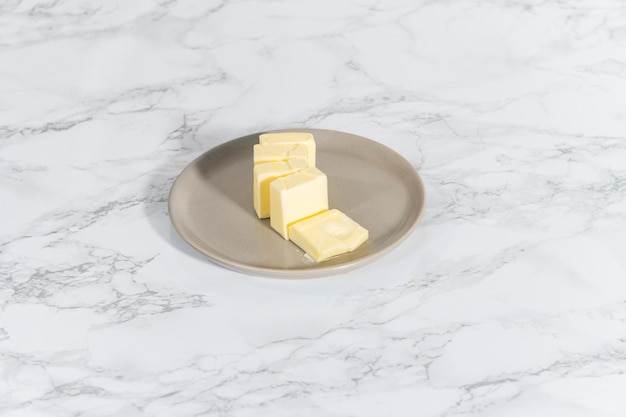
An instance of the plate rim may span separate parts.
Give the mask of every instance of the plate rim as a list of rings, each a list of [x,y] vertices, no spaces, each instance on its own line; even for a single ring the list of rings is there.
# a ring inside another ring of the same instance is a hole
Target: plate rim
[[[424,184],[415,167],[401,154],[384,144],[357,134],[330,129],[312,128],[293,128],[289,129],[272,129],[248,134],[227,140],[206,150],[189,162],[176,177],[168,193],[168,216],[172,225],[178,234],[185,242],[212,262],[229,270],[255,276],[279,279],[290,278],[321,278],[345,273],[358,268],[365,266],[382,257],[403,243],[414,230],[424,214],[426,203],[426,192]],[[350,135],[385,148],[388,152],[392,153],[411,168],[412,179],[417,187],[417,192],[421,194],[421,203],[417,208],[417,216],[401,235],[385,247],[373,253],[339,264],[304,269],[276,268],[257,266],[252,266],[246,263],[223,257],[196,244],[193,239],[188,239],[173,214],[173,195],[181,178],[200,160],[208,154],[234,141],[240,140],[253,136],[267,133],[290,132],[298,132],[296,131],[315,133],[316,131],[335,134]]]

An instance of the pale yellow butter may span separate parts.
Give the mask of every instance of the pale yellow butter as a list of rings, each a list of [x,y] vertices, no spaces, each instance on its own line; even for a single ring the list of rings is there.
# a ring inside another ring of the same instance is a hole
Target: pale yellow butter
[[[266,218],[270,216],[270,196],[269,198],[270,183],[280,177],[292,174],[308,167],[307,161],[303,159],[294,159],[285,161],[260,163],[254,166],[253,171],[254,182],[253,194],[254,208],[259,218]]]
[[[334,209],[326,211],[293,224],[289,226],[289,239],[306,252],[310,256],[318,262],[322,261],[341,254],[352,251],[364,243],[368,238],[368,231],[339,210]]]
[[[285,161],[291,159],[303,159],[309,167],[309,149],[307,146],[300,144],[274,144],[266,145],[256,144],[253,148],[253,160],[254,164],[264,163],[268,162]]]
[[[313,134],[305,132],[281,132],[279,133],[271,133],[261,134],[259,137],[259,142],[261,145],[282,144],[292,145],[299,144],[306,146],[308,150],[309,166],[314,167],[316,163],[316,145]]]
[[[288,225],[321,212],[328,210],[327,176],[316,167],[310,167],[293,174],[275,179],[270,185],[270,224],[283,238],[288,239]]]

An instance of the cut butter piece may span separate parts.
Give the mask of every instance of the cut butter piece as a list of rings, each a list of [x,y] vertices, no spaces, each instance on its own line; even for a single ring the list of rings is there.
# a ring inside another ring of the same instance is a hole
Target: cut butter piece
[[[271,133],[261,134],[259,137],[259,142],[261,145],[284,144],[290,145],[299,144],[306,146],[308,151],[309,166],[314,167],[316,163],[316,145],[313,134],[305,132],[281,132],[279,133]]]
[[[321,212],[328,210],[327,176],[316,167],[310,167],[293,174],[275,179],[270,185],[270,225],[275,230],[285,239],[289,239],[288,226],[293,223]]]
[[[253,192],[253,196],[254,208],[259,218],[266,218],[270,216],[270,196],[269,198],[270,183],[280,177],[292,174],[308,167],[308,162],[303,159],[293,159],[285,161],[260,163],[253,167],[253,181],[254,185]]]
[[[254,164],[264,163],[268,162],[285,161],[291,159],[301,159],[307,163],[309,167],[309,149],[307,146],[300,144],[273,144],[267,145],[255,144],[253,148],[253,158]]]
[[[368,238],[368,230],[364,228],[345,214],[338,210],[332,209],[321,213],[295,223],[289,226],[289,238],[317,262],[323,261],[335,256],[352,251],[364,243]]]

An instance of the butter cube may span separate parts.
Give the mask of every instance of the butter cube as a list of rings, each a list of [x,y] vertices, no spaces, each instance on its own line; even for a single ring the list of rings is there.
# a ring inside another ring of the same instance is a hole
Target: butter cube
[[[279,133],[273,133],[261,134],[259,138],[259,142],[261,145],[280,144],[292,144],[290,145],[300,144],[306,146],[308,150],[309,166],[314,167],[316,162],[316,146],[314,137],[311,133],[303,132],[281,132]]]
[[[293,174],[276,179],[270,183],[270,226],[275,230],[285,239],[289,239],[288,226],[293,223],[321,212],[328,210],[327,176],[316,167],[310,167]]]
[[[256,144],[253,148],[253,158],[254,164],[264,163],[268,162],[285,161],[291,159],[301,159],[308,163],[309,159],[308,154],[309,150],[307,146],[300,144],[274,144],[266,145]]]
[[[254,186],[253,193],[254,208],[259,218],[266,218],[270,216],[270,200],[269,191],[271,182],[280,177],[292,174],[308,167],[308,162],[304,159],[293,159],[285,161],[260,163],[253,167]]]
[[[306,252],[310,256],[318,262],[322,261],[341,254],[352,251],[364,243],[368,238],[368,231],[339,210],[333,209],[321,213],[295,223],[289,226],[289,239]]]

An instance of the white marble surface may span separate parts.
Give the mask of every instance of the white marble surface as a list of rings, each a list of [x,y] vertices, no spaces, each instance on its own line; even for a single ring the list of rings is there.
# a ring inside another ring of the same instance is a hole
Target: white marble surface
[[[591,416],[626,416],[626,152],[626,1],[620,0],[299,1],[156,1],[5,0],[0,3],[0,416],[47,416]],[[328,279],[300,281],[271,280],[239,274],[214,265],[188,247],[171,228],[167,214],[167,194],[176,175],[190,160],[223,141],[260,130],[313,126],[368,136],[402,153],[415,166],[427,186],[428,200],[422,223],[398,249],[365,268]]]

